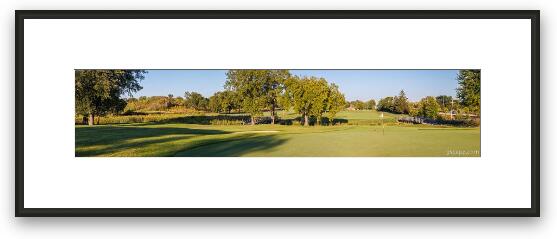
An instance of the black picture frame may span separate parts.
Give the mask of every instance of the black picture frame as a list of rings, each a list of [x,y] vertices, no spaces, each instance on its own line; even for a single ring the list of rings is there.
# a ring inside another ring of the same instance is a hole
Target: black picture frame
[[[317,11],[310,10],[288,11],[276,10],[238,11],[218,10],[204,11],[126,10],[72,10],[68,11],[50,10],[16,10],[15,15],[15,217],[22,217],[540,217],[540,10],[446,10],[438,11],[406,10],[384,11],[353,11],[349,10]],[[24,19],[531,19],[531,97],[531,208],[526,208],[24,208],[24,104]]]

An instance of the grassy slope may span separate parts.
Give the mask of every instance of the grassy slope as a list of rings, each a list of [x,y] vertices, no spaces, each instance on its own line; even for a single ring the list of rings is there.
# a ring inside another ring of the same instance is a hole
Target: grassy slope
[[[76,126],[76,156],[447,156],[447,150],[480,150],[480,129],[404,127],[398,126],[387,126],[383,135],[381,126],[334,126],[312,127],[269,125],[243,126],[221,126],[182,124],[132,124],[113,126]],[[279,131],[277,132],[258,132],[260,131]]]

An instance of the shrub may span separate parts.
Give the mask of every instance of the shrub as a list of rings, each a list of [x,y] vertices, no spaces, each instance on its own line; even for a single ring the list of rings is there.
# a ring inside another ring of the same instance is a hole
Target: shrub
[[[213,119],[215,120],[211,120],[210,123],[212,125],[243,125],[244,123],[243,121],[239,120],[235,120],[217,119]]]
[[[140,123],[179,123],[194,124],[217,125],[240,125],[245,121],[249,119],[249,117],[245,115],[236,115],[232,116],[211,114],[207,115],[203,114],[193,114],[189,115],[168,113],[157,113],[151,114],[141,113],[143,114],[121,115],[114,115],[99,117],[95,120],[95,124],[105,125],[106,124],[117,124]],[[82,116],[75,116],[75,124],[82,124]]]

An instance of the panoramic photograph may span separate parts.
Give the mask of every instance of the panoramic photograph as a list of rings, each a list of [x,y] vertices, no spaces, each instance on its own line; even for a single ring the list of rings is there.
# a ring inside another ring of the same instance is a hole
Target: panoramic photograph
[[[251,69],[211,70],[139,69],[75,69],[75,157],[480,157],[480,99],[481,73],[480,69],[428,70],[320,70]]]

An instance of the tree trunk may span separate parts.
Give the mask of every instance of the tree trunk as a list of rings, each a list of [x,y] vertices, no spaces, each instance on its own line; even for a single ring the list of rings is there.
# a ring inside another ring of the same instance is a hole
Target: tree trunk
[[[317,117],[317,122],[316,123],[317,125],[321,125],[321,122],[322,118],[321,117]]]
[[[304,126],[309,126],[309,119],[308,115],[304,115]]]
[[[90,113],[89,116],[88,125],[92,126],[93,124],[94,126],[94,114]]]
[[[251,125],[255,125],[255,117],[251,116]]]
[[[271,124],[274,125],[275,123],[275,107],[273,104],[271,111]]]

